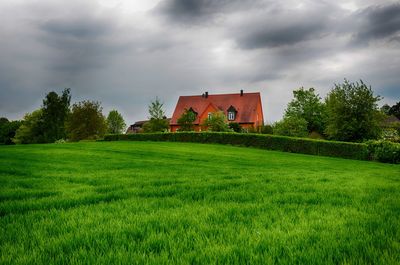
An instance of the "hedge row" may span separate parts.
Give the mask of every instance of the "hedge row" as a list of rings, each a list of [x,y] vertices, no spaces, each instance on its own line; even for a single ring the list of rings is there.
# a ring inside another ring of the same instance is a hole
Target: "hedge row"
[[[179,132],[175,133],[159,133],[137,134],[105,135],[104,141],[126,140],[137,141],[159,141],[182,142],[211,143],[226,144],[253,147],[270,150],[316,155],[336,157],[363,160],[369,160],[371,155],[367,144],[342,142],[318,140],[310,139],[271,135],[253,134],[227,133],[225,132]]]

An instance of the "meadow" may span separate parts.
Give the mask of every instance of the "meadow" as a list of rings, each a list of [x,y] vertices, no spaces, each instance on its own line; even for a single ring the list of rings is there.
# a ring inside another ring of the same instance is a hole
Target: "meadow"
[[[61,144],[0,146],[0,264],[400,264],[400,165],[278,152],[231,146],[188,143],[154,142],[82,142]]]

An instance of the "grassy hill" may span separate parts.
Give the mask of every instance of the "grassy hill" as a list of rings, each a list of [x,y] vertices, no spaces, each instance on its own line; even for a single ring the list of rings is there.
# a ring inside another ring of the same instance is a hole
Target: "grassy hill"
[[[0,146],[0,264],[189,264],[400,264],[400,165],[396,165],[285,153],[219,145],[158,142],[89,142],[85,143],[11,146]]]

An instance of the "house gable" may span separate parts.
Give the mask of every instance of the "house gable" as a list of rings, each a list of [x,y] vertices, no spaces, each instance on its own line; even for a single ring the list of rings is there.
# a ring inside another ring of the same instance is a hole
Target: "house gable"
[[[194,124],[199,125],[208,117],[208,113],[219,111],[223,111],[228,118],[229,112],[234,112],[234,119],[229,122],[236,122],[248,127],[255,126],[259,126],[263,124],[263,117],[260,93],[238,93],[236,94],[222,94],[210,95],[206,94],[195,96],[180,96],[178,100],[177,104],[170,123],[171,129],[173,131],[179,127],[177,121],[184,112],[185,109],[190,109],[197,113],[198,113],[197,118]]]

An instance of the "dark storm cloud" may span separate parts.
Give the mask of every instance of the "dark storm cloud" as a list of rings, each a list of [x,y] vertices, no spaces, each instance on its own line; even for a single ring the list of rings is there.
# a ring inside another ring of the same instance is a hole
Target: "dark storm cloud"
[[[269,47],[277,47],[287,45],[292,45],[310,39],[317,38],[323,34],[325,28],[324,21],[316,20],[314,18],[309,21],[302,19],[294,21],[272,24],[268,20],[259,27],[249,27],[249,31],[244,31],[242,36],[238,37],[237,41],[240,47],[244,49],[253,49]]]
[[[273,8],[262,10],[258,10],[249,15],[243,13],[243,18],[234,24],[231,28],[230,33],[240,48],[245,49],[253,49],[277,47],[290,45],[294,45],[300,42],[311,40],[317,40],[334,32],[338,18],[340,14],[337,6],[324,3],[318,3],[307,9],[301,8],[290,8],[280,5]]]
[[[226,14],[238,11],[242,11],[264,6],[267,1],[251,0],[166,0],[161,2],[155,10],[155,12],[166,17],[171,21],[180,23],[191,24],[207,24],[213,21],[214,16],[224,14]]]
[[[122,51],[126,48],[126,44],[120,44],[117,40],[113,39],[114,35],[113,33],[118,31],[114,21],[104,18],[76,17],[72,17],[68,19],[51,19],[44,22],[39,22],[37,26],[42,33],[37,39],[54,51],[52,55],[49,59],[49,67],[69,74],[80,73],[85,70],[99,68],[105,65],[113,54]]]
[[[362,43],[367,43],[372,40],[387,39],[398,39],[398,36],[395,35],[400,32],[400,2],[395,4],[387,5],[382,5],[372,6],[367,8],[355,15],[355,19],[359,21],[359,26],[358,30],[354,34],[356,41]]]

